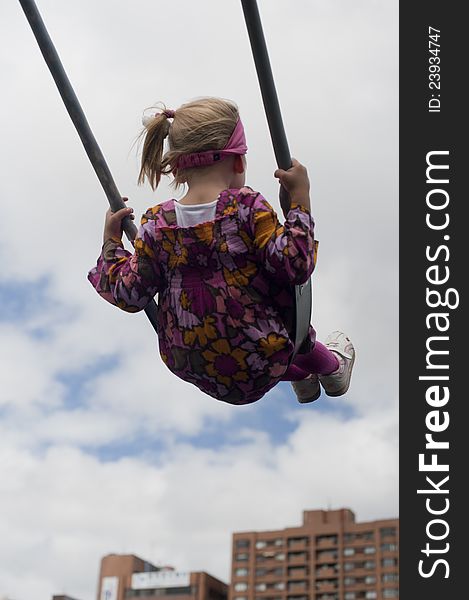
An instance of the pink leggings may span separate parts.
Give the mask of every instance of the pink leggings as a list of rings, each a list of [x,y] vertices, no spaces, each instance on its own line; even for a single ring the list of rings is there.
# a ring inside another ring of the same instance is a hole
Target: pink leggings
[[[326,375],[331,373],[339,368],[339,362],[335,354],[330,351],[327,347],[320,342],[316,341],[313,350],[307,354],[297,354],[282,378],[283,381],[296,381],[304,379],[311,374],[315,374]]]

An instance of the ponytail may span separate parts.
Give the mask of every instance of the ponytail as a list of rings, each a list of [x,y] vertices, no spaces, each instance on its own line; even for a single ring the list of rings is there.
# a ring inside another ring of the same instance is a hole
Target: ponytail
[[[163,153],[164,141],[168,134],[170,126],[166,112],[164,111],[153,117],[142,134],[145,136],[142,153],[141,166],[138,179],[138,184],[143,184],[146,178],[154,191],[159,183],[162,174],[170,173],[171,169],[167,169],[168,165],[167,161],[163,160]]]

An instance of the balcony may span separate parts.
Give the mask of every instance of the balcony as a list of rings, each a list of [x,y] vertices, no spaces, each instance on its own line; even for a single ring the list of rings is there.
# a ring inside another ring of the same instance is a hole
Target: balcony
[[[287,589],[288,593],[296,594],[300,594],[306,592],[308,588],[308,581],[304,580],[300,580],[302,581],[289,581],[288,584]]]
[[[316,546],[319,548],[336,548],[338,544],[338,540],[337,536],[317,536],[316,539]]]
[[[304,565],[308,562],[308,553],[306,552],[289,552],[288,555],[288,564],[291,565],[299,564]]]
[[[333,593],[337,592],[338,588],[338,581],[336,578],[331,580],[317,580],[315,586],[316,591],[321,594],[324,593]]]
[[[320,568],[316,570],[316,578],[320,579],[324,578],[329,579],[327,578],[332,578],[337,576],[337,569],[333,567],[329,567],[325,568]]]
[[[316,552],[316,562],[321,563],[333,563],[337,561],[338,557],[338,552],[334,551],[321,550]]]
[[[296,538],[289,538],[287,543],[288,547],[288,549],[301,549],[306,548],[309,544],[309,538],[307,537],[300,537]]]
[[[300,567],[289,567],[288,570],[288,579],[306,579],[304,578],[308,576],[308,571],[307,567],[303,566],[298,566]]]
[[[286,556],[284,552],[280,552],[273,550],[275,551],[264,551],[260,553],[257,553],[255,559],[256,563],[272,562],[280,562],[285,560]]]

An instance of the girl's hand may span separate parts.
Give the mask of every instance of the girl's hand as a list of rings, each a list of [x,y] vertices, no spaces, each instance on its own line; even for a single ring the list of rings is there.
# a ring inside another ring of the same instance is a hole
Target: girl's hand
[[[309,195],[310,187],[310,183],[306,168],[295,159],[292,159],[292,167],[287,170],[277,169],[274,174],[274,177],[278,178],[282,186],[289,194],[291,203],[295,203],[310,210],[310,199]]]
[[[103,242],[105,242],[111,238],[121,240],[122,238],[122,220],[128,216],[133,220],[134,218],[133,209],[129,207],[126,207],[114,212],[110,209],[107,210],[105,218],[103,237]],[[123,201],[127,202],[129,198],[123,197]]]

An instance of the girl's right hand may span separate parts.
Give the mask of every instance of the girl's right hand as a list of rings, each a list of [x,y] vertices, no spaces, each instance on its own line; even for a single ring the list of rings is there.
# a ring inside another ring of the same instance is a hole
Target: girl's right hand
[[[310,199],[309,195],[310,187],[310,183],[306,168],[295,159],[292,157],[292,166],[289,170],[277,169],[274,174],[274,177],[278,179],[281,184],[289,194],[291,202],[310,210]]]
[[[122,228],[122,220],[128,216],[133,220],[134,218],[133,209],[129,207],[126,207],[114,212],[109,208],[106,213],[103,235],[103,243],[110,239],[121,240],[123,231]],[[127,202],[128,198],[124,197],[122,201]]]

